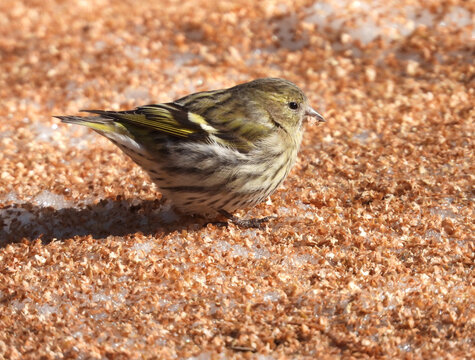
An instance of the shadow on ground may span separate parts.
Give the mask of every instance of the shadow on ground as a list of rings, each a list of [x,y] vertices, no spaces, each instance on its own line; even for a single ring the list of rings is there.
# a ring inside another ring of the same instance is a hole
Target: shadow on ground
[[[133,204],[126,200],[113,200],[107,199],[93,205],[88,205],[82,208],[65,208],[57,210],[51,207],[42,207],[28,203],[14,204],[0,208],[0,247],[26,240],[34,240],[39,238],[46,244],[54,239],[63,240],[79,236],[85,236],[90,235],[94,238],[103,238],[111,235],[116,236],[124,236],[140,232],[146,235],[161,232],[168,232],[184,228],[200,221],[192,218],[177,222],[170,222],[175,215],[169,210],[164,209],[163,203],[159,200],[138,202]]]

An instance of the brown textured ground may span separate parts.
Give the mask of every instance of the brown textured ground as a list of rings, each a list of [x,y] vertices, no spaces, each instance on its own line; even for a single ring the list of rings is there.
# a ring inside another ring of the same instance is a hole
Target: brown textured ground
[[[0,3],[0,358],[173,358],[208,359],[237,357],[258,359],[366,357],[397,358],[469,358],[474,356],[474,127],[474,2],[466,1],[399,1],[377,2],[377,7],[354,1],[220,1],[163,1],[159,2],[31,0]],[[151,102],[168,101],[194,91],[224,87],[266,75],[288,78],[304,88],[312,103],[329,120],[326,124],[308,127],[298,162],[285,183],[266,203],[237,213],[244,217],[278,214],[263,230],[215,227],[191,218],[172,224],[159,193],[144,173],[110,143],[87,129],[60,124],[51,114],[76,114],[80,108],[124,109]]]

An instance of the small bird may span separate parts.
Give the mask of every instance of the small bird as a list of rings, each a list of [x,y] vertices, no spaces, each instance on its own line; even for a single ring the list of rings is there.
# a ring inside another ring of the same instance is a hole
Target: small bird
[[[87,126],[110,140],[146,171],[165,197],[182,213],[215,216],[221,214],[240,227],[257,227],[269,218],[242,220],[230,214],[237,209],[256,205],[273,193],[286,177],[295,162],[303,134],[303,122],[306,116],[313,116],[320,122],[325,122],[324,118],[308,104],[307,96],[297,86],[288,80],[277,78],[262,78],[226,89],[194,93],[169,103],[147,105],[128,111],[80,110],[96,116],[57,116],[62,122]]]

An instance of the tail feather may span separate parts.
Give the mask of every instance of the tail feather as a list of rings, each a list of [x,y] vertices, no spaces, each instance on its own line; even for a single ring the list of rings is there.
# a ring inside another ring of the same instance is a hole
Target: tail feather
[[[79,111],[84,112],[85,112],[97,115],[104,120],[108,119],[112,119],[117,118],[112,115],[116,114],[121,112],[110,111],[100,110],[83,110],[85,109]]]
[[[64,123],[80,125],[88,127],[94,130],[107,138],[117,145],[135,161],[139,164],[142,164],[144,158],[150,158],[146,150],[141,143],[136,141],[134,135],[121,123],[116,121],[112,118],[108,118],[106,114],[100,114],[100,110],[96,111],[89,111],[90,112],[97,113],[101,116],[53,116],[59,119]]]
[[[75,124],[84,125],[83,122],[100,123],[106,123],[111,121],[110,119],[106,119],[99,116],[72,116],[66,115],[68,116],[53,116],[56,118],[60,119],[62,122],[67,123]]]
[[[80,125],[88,127],[101,133],[124,133],[124,131],[128,133],[127,129],[121,124],[113,121],[112,119],[99,116],[87,116],[83,117],[79,116],[53,116],[59,119],[64,123]]]

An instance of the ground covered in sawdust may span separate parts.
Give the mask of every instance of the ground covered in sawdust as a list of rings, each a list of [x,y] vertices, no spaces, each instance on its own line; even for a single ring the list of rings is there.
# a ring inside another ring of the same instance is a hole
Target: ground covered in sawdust
[[[168,358],[209,359],[246,358],[259,359],[367,357],[386,358],[469,358],[474,356],[474,121],[475,86],[474,1],[397,1],[248,1],[91,1],[0,1],[0,359],[89,359]],[[304,89],[313,107],[328,119],[324,124],[307,124],[299,160],[282,187],[263,204],[237,212],[240,217],[278,216],[258,230],[205,224],[200,218],[179,217],[170,210],[149,178],[114,145],[88,129],[62,124],[51,115],[78,114],[80,109],[126,109],[149,103],[170,101],[192,92],[226,87],[260,77],[285,77]]]

